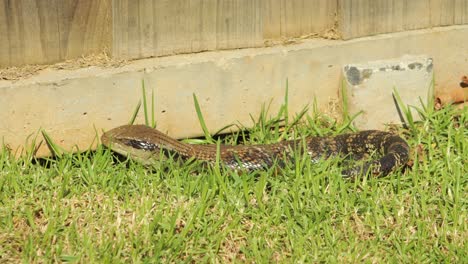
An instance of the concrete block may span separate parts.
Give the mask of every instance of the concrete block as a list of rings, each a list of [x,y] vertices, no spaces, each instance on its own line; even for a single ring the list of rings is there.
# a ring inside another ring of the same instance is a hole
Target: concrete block
[[[393,96],[395,88],[405,105],[421,106],[421,102],[427,102],[429,89],[432,84],[433,74],[433,60],[426,56],[411,56],[407,55],[397,59],[375,61],[359,64],[351,64],[343,66],[343,72],[345,79],[350,114],[353,115],[361,111],[361,113],[354,121],[354,125],[360,129],[383,129],[386,124],[401,124],[402,122],[396,101]],[[417,112],[412,108],[413,116],[418,117]]]

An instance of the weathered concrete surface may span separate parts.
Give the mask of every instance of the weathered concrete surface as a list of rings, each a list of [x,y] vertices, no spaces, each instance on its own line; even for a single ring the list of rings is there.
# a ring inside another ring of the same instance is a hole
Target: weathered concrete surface
[[[292,113],[300,110],[316,97],[320,110],[326,110],[330,100],[338,100],[342,67],[347,64],[402,57],[403,54],[426,55],[433,58],[437,87],[444,88],[450,85],[457,88],[459,76],[465,74],[468,67],[468,25],[435,29],[391,34],[345,41],[311,40],[300,44],[267,48],[214,52],[141,60],[119,68],[105,69],[94,67],[71,71],[63,70],[46,70],[33,77],[15,82],[0,80],[0,138],[14,150],[22,147],[28,135],[34,134],[41,128],[45,129],[56,142],[68,149],[76,145],[81,149],[87,149],[95,137],[96,131],[100,134],[104,130],[127,123],[141,95],[141,81],[145,80],[148,90],[154,89],[156,94],[156,116],[159,129],[177,138],[200,135],[201,131],[194,108],[192,94],[196,94],[200,102],[208,127],[213,131],[237,121],[251,126],[249,114],[257,116],[262,104],[272,101],[272,113],[276,111],[283,100],[286,79],[289,79],[289,104]],[[39,155],[48,154],[44,143],[38,151]]]
[[[374,61],[362,64],[351,64],[344,66],[343,73],[345,80],[348,98],[348,104],[350,115],[354,115],[360,113],[353,122],[355,126],[361,129],[384,129],[386,124],[401,124],[402,122],[400,115],[404,116],[403,112],[399,111],[397,103],[393,97],[394,89],[397,93],[395,96],[400,96],[404,104],[421,107],[421,102],[426,103],[428,98],[428,92],[431,88],[433,77],[433,62],[431,58],[420,56],[409,56],[407,55],[397,59],[378,61]],[[414,108],[409,108],[417,121],[419,116]]]

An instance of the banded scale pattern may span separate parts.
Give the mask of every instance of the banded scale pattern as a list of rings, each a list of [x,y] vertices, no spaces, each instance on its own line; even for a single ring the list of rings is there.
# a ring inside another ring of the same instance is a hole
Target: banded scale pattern
[[[344,134],[332,137],[309,137],[302,139],[283,141],[275,144],[255,145],[248,146],[244,145],[233,146],[225,145],[219,145],[219,155],[221,163],[228,168],[239,170],[256,170],[269,168],[275,164],[279,166],[284,166],[285,162],[293,160],[296,153],[303,154],[307,153],[312,161],[316,161],[333,156],[343,156],[357,160],[362,159],[368,155],[376,153],[380,154],[380,158],[366,162],[361,165],[348,168],[342,171],[343,177],[351,178],[368,173],[374,176],[385,176],[393,170],[405,164],[409,158],[409,147],[405,140],[397,135],[387,132],[375,130],[368,130],[355,133]],[[125,125],[113,129],[103,134],[101,140],[105,146],[118,153],[138,160],[144,163],[149,163],[153,160],[158,159],[161,151],[187,159],[198,159],[214,165],[217,155],[217,144],[195,145],[183,143],[147,126],[141,125]]]

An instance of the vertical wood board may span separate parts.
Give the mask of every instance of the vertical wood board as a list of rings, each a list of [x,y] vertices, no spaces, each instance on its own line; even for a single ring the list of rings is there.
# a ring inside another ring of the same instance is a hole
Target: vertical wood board
[[[263,0],[263,22],[264,26],[263,37],[266,39],[277,39],[291,37],[298,37],[311,34],[320,34],[330,29],[334,26],[337,13],[338,2],[335,0]]]
[[[339,20],[340,30],[344,39],[349,39],[364,36],[409,30],[468,23],[468,0],[339,0]]]
[[[24,65],[29,64],[38,64],[51,63],[79,57],[84,55],[101,52],[106,48],[110,49],[111,19],[112,9],[110,0],[0,0],[0,35],[2,39],[0,43],[0,67]]]
[[[261,18],[261,0],[114,0],[114,10],[113,55],[117,57],[134,58],[169,55],[180,53],[188,53],[219,49],[227,49],[247,47],[257,47],[263,45]]]

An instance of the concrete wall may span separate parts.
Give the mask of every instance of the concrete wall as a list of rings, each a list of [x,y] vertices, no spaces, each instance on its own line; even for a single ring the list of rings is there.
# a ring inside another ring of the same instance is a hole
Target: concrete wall
[[[156,114],[159,129],[177,138],[201,135],[201,130],[195,113],[192,94],[197,94],[208,126],[213,132],[231,123],[240,122],[247,126],[251,125],[250,114],[257,117],[263,103],[268,103],[272,100],[272,114],[283,101],[286,79],[289,80],[290,112],[294,113],[301,110],[306,104],[311,104],[316,99],[320,109],[328,113],[330,104],[336,104],[339,100],[342,67],[347,64],[396,58],[406,55],[425,55],[433,59],[437,88],[458,87],[459,77],[467,72],[468,64],[468,26],[454,26],[434,29],[396,33],[356,39],[347,41],[317,39],[305,41],[301,44],[263,48],[203,53],[139,60],[118,68],[106,68],[90,67],[77,70],[46,70],[35,76],[17,81],[0,81],[0,134],[11,149],[21,151],[27,137],[36,134],[40,128],[45,129],[57,143],[69,150],[76,145],[81,149],[88,149],[97,132],[127,123],[137,103],[141,98],[141,81],[145,80],[148,89],[154,89],[156,93]],[[43,143],[38,152],[39,156],[47,154],[47,149]],[[372,105],[372,98],[368,98],[368,103]]]

